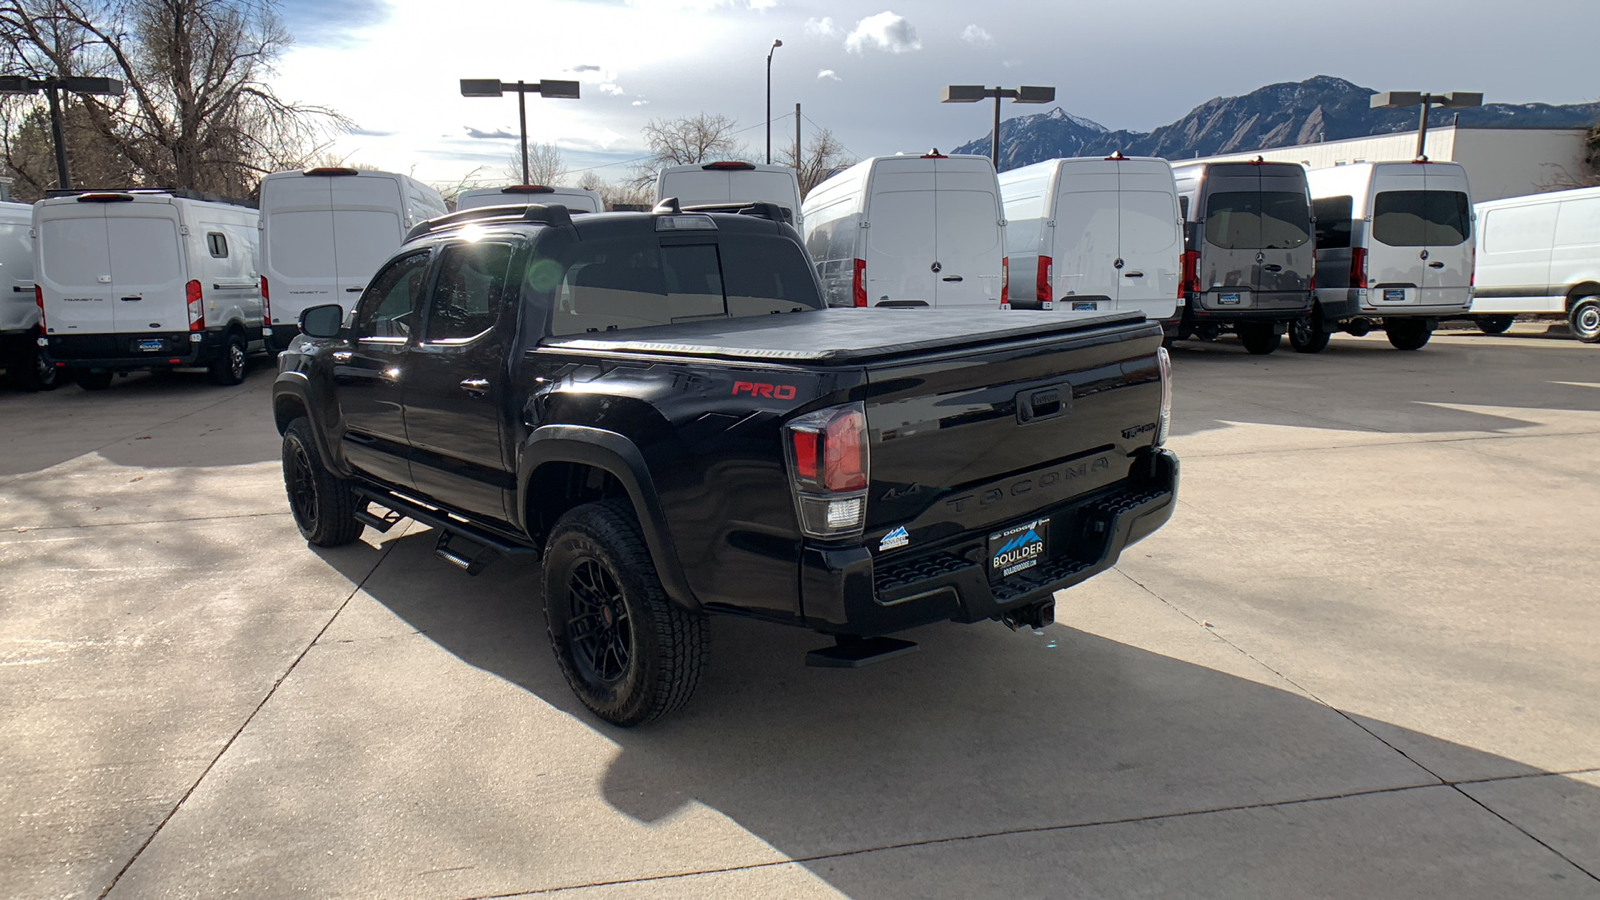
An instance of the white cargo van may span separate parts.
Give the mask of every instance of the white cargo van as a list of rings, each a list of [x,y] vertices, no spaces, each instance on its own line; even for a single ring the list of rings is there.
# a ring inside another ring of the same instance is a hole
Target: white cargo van
[[[924,155],[901,155],[869,158],[829,178],[810,192],[803,206],[805,243],[818,270],[829,306],[969,307],[1007,308],[1008,304],[1004,225],[999,186],[991,161],[985,156],[945,156],[936,152]]]
[[[263,179],[260,192],[263,263],[260,290],[267,302],[273,329],[272,344],[282,350],[298,332],[298,316],[304,308],[334,302],[349,310],[377,268],[400,244],[410,227],[446,213],[446,204],[438,191],[406,175],[335,167],[273,173]]]
[[[1584,188],[1490,201],[1477,205],[1478,244],[1476,293],[1470,310],[1485,333],[1503,333],[1518,314],[1566,318],[1574,336],[1585,343],[1600,343],[1600,188]]]
[[[1335,331],[1362,335],[1382,327],[1393,347],[1411,351],[1426,345],[1441,317],[1462,316],[1472,301],[1473,246],[1470,190],[1465,170],[1457,163],[1418,160],[1414,162],[1363,162],[1307,171],[1316,229],[1317,276],[1312,313],[1289,324],[1290,345],[1299,352],[1319,353]]]
[[[1080,311],[1138,311],[1175,329],[1183,236],[1175,182],[1169,162],[1154,158],[1127,158],[1118,154],[1108,157],[1054,159],[1001,173],[999,182],[1004,203],[1007,256],[1017,279],[1010,297],[1012,307]]]
[[[264,348],[263,304],[258,285],[258,214],[251,204],[193,192],[138,190],[71,193],[42,200],[33,207],[36,280],[46,356],[87,390],[107,388],[116,372],[208,366],[213,382],[236,385],[244,380],[249,352]]]
[[[709,163],[672,166],[659,169],[656,180],[656,201],[676,197],[682,209],[693,206],[734,208],[741,204],[765,201],[777,204],[791,219],[790,223],[798,230],[803,230],[799,184],[795,171],[787,166],[751,163],[740,161],[719,161]]]
[[[514,185],[498,188],[483,188],[464,191],[456,197],[456,211],[492,206],[537,204],[565,206],[570,212],[583,212],[596,213],[604,210],[602,198],[596,191],[582,188],[555,187],[538,185]]]
[[[9,380],[23,390],[49,390],[57,384],[56,368],[42,356],[37,345],[39,310],[33,276],[32,206],[26,204],[0,202],[0,365],[6,368]]]

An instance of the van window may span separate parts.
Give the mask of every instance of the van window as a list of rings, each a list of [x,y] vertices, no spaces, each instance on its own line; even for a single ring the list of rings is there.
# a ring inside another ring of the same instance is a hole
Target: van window
[[[473,340],[492,329],[498,319],[509,265],[514,249],[509,243],[474,242],[453,244],[444,248],[440,255],[439,273],[430,296],[427,314],[426,340],[431,343],[462,343]]]
[[[1555,239],[1556,246],[1575,246],[1600,244],[1600,197],[1564,201],[1560,204]]]
[[[4,268],[0,270],[0,277],[15,282],[31,281],[33,277],[33,246],[28,234],[30,226],[24,223],[0,223],[0,259],[5,260]]]
[[[1464,243],[1471,235],[1471,205],[1466,193],[1449,191],[1385,191],[1377,194],[1374,200],[1373,238],[1391,247],[1454,246]]]
[[[1553,243],[1556,222],[1557,204],[1541,203],[1531,205],[1490,210],[1484,225],[1484,248],[1486,252],[1500,253],[1550,249]]]
[[[1313,199],[1312,205],[1316,228],[1316,249],[1340,249],[1350,247],[1352,223],[1353,197],[1349,195]]]
[[[1207,242],[1225,249],[1292,249],[1305,244],[1310,238],[1309,208],[1305,196],[1299,193],[1269,191],[1213,192],[1207,199],[1205,234]]]
[[[217,232],[211,232],[206,235],[208,248],[210,255],[214,258],[227,258],[229,254],[228,249],[228,244],[224,234]]]
[[[356,338],[392,342],[403,342],[409,338],[415,323],[417,301],[430,258],[428,250],[398,258],[377,274],[359,300],[354,317],[353,333]]]

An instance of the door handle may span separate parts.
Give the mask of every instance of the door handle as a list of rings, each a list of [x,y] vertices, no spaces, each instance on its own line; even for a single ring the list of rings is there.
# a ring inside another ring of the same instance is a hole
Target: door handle
[[[1428,264],[1430,268],[1436,269],[1440,269],[1444,268],[1445,264],[1440,261],[1435,261]]]
[[[128,302],[134,302],[143,300],[141,295],[134,295],[132,296],[125,296],[120,298],[121,301]]]
[[[949,276],[942,279],[945,282],[959,282],[963,281],[963,277],[958,275],[956,276]]]
[[[1277,273],[1282,271],[1282,266],[1277,264],[1269,264],[1262,267],[1265,271]]]
[[[1140,278],[1144,277],[1144,273],[1140,271],[1131,271],[1124,273],[1124,277],[1131,278]]]
[[[460,387],[470,395],[476,397],[481,397],[487,395],[490,384],[488,380],[480,378],[463,379],[460,383]]]
[[[349,287],[344,289],[346,293],[359,293],[365,288],[359,287]]]

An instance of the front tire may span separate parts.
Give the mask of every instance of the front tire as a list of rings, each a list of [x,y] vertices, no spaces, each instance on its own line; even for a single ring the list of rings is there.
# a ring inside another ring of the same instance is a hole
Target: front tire
[[[1575,303],[1569,315],[1569,326],[1573,336],[1583,343],[1600,343],[1600,296],[1589,296],[1580,299]]]
[[[1248,352],[1253,355],[1267,355],[1273,353],[1281,343],[1281,336],[1270,323],[1242,323],[1235,326],[1236,333]]]
[[[209,377],[213,384],[224,386],[236,386],[244,381],[248,366],[248,360],[245,343],[242,337],[236,333],[230,333],[227,337],[224,349],[211,363],[209,369]]]
[[[1484,335],[1500,335],[1509,330],[1514,320],[1514,316],[1506,315],[1499,316],[1483,316],[1476,319],[1477,326]]]
[[[1418,350],[1427,344],[1431,337],[1432,331],[1423,320],[1391,319],[1385,321],[1386,336],[1393,347],[1399,350],[1408,351]]]
[[[1295,352],[1315,354],[1322,351],[1328,345],[1331,335],[1323,329],[1322,317],[1319,309],[1308,316],[1297,319],[1290,323],[1288,330],[1290,344]]]
[[[285,431],[282,443],[283,476],[290,507],[298,530],[304,539],[315,546],[336,547],[351,543],[360,536],[365,526],[355,518],[366,502],[356,495],[349,480],[339,477],[329,470],[320,456],[310,421],[302,416],[293,420]]]
[[[710,637],[706,616],[676,607],[666,596],[631,507],[625,501],[609,500],[577,506],[559,519],[547,540],[543,568],[543,592],[550,642],[564,677],[581,702],[600,718],[623,727],[648,723],[682,707],[694,693],[708,653]]]

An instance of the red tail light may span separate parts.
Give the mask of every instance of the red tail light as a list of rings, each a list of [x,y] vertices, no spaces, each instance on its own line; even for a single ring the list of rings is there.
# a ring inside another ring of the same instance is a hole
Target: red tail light
[[[519,193],[550,193],[554,192],[554,188],[540,185],[513,185],[501,189],[502,193],[512,194]]]
[[[854,306],[863,308],[868,306],[864,275],[866,263],[860,259],[854,259],[852,293]]]
[[[201,285],[198,280],[190,280],[185,286],[189,324],[189,331],[194,332],[200,332],[205,330],[205,323],[203,297]]]
[[[354,176],[360,174],[358,169],[346,167],[317,167],[302,171],[305,176]]]
[[[702,170],[713,171],[717,171],[721,170],[730,171],[745,171],[754,170],[755,166],[751,163],[742,161],[717,161],[702,165]]]
[[[1351,286],[1355,288],[1368,288],[1367,273],[1367,248],[1356,247],[1352,248],[1349,279]]]
[[[1201,292],[1198,270],[1199,252],[1190,250],[1183,253],[1181,258],[1182,274],[1179,291],[1180,298],[1188,294]]]
[[[1002,284],[1000,300],[1002,307],[1009,307],[1009,257],[1002,257]]]
[[[263,302],[263,326],[270,326],[272,323],[270,308],[270,298],[268,280],[266,276],[260,276],[260,289]]]
[[[860,536],[865,520],[865,490],[869,482],[868,434],[864,408],[860,402],[805,414],[791,421],[786,427],[788,437],[786,450],[802,529],[808,536],[829,538]]]
[[[39,329],[41,336],[47,332],[46,324],[44,302],[42,288],[39,284],[35,284],[34,289],[35,301],[38,309],[39,317]]]
[[[1036,286],[1036,298],[1042,308],[1053,303],[1052,264],[1053,260],[1048,256],[1039,256],[1037,263]]]

